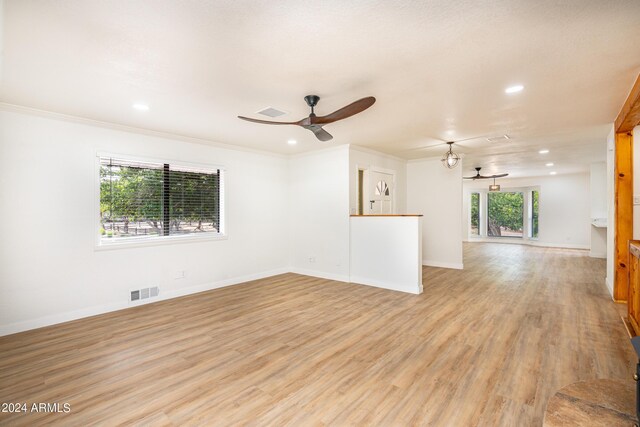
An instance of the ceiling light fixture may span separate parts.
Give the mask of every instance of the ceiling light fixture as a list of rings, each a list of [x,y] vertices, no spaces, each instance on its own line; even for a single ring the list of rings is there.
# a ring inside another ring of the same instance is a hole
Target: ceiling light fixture
[[[449,150],[444,154],[442,159],[441,160],[444,166],[448,168],[448,169],[452,169],[456,167],[459,162],[460,158],[460,156],[452,151],[452,146],[454,142],[447,142],[448,145],[449,143]]]
[[[558,173],[556,171],[552,171],[551,173],[550,171],[550,175],[555,175]]]
[[[547,149],[543,149],[539,151],[539,154],[545,154],[549,153],[549,150]]]
[[[496,191],[500,191],[500,185],[496,185],[495,182],[495,178],[493,178],[493,185],[490,185],[489,187],[489,191],[495,192]]]
[[[297,141],[293,139],[291,139],[286,142],[290,145],[296,145],[297,143]]]
[[[135,103],[132,105],[132,109],[133,108],[140,111],[147,111],[149,110],[149,106],[145,104],[139,103]]]
[[[513,86],[508,87],[505,89],[505,93],[510,94],[520,92],[524,89],[524,86],[522,85],[515,85]]]
[[[546,163],[545,166],[550,167],[554,166],[554,163],[550,162],[548,163]]]

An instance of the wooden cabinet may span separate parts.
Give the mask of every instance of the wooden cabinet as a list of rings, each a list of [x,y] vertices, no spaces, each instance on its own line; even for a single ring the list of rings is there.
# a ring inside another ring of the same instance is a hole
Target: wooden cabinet
[[[633,329],[634,335],[640,335],[640,241],[629,241],[629,290],[627,302],[628,308],[628,319]]]

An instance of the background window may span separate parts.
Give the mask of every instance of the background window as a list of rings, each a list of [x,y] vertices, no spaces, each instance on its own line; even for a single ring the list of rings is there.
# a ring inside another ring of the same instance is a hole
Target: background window
[[[100,232],[103,240],[118,239],[140,239],[155,237],[221,232],[220,214],[221,196],[221,173],[219,169],[198,169],[169,164],[138,162],[109,158],[100,158]]]
[[[487,235],[493,237],[523,237],[523,208],[524,194],[520,192],[493,192],[488,194]]]
[[[480,193],[471,193],[470,206],[471,217],[470,220],[470,235],[479,235],[480,213]]]
[[[531,213],[532,211],[531,220],[531,238],[538,238],[538,228],[539,206],[539,192],[534,190],[535,191],[531,191],[531,202],[532,208]]]

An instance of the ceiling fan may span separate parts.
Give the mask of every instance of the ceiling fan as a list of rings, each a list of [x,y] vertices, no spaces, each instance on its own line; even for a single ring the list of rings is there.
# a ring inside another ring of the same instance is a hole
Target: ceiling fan
[[[505,177],[509,175],[508,173],[499,174],[491,175],[484,176],[480,174],[481,167],[477,167],[475,168],[476,172],[476,176],[464,177],[462,178],[466,179],[470,179],[474,180],[481,179],[493,179],[498,178]]]
[[[251,122],[263,124],[280,125],[298,125],[313,132],[316,137],[321,141],[328,141],[332,139],[332,135],[323,129],[323,126],[349,117],[359,113],[372,106],[376,101],[375,97],[369,97],[363,98],[352,103],[325,116],[316,116],[314,109],[320,99],[317,95],[308,95],[303,98],[311,109],[311,112],[309,116],[298,121],[294,122],[281,122],[256,119],[240,116],[237,118]]]

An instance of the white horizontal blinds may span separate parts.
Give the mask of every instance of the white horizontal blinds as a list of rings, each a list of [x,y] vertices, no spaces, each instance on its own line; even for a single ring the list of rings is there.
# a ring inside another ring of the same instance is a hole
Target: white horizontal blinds
[[[107,157],[100,157],[100,207],[101,233],[103,239],[139,239],[147,237],[189,234],[211,232],[217,233],[220,229],[220,172],[216,169],[185,167],[164,163],[141,162]]]
[[[220,228],[220,177],[219,170],[212,170],[189,168],[180,166],[170,165],[167,173],[168,177],[169,208],[170,226],[168,231],[170,235],[175,235],[206,232],[219,232]]]

